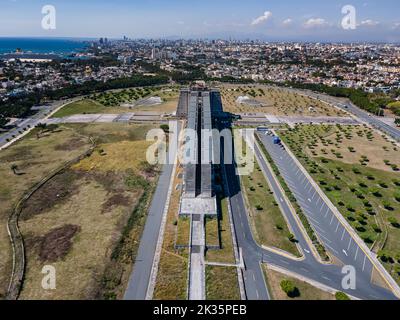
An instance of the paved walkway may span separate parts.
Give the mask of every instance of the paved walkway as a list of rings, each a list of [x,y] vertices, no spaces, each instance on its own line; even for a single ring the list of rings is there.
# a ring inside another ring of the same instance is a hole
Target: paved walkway
[[[189,300],[205,300],[205,262],[204,258],[205,244],[204,215],[192,215],[192,227],[191,242],[190,263],[189,286]]]

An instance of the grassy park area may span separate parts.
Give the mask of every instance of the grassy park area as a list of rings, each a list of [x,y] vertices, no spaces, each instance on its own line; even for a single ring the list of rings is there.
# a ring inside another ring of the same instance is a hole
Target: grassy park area
[[[234,267],[208,266],[206,266],[206,300],[240,300],[240,294],[237,275],[237,269]]]
[[[179,184],[183,184],[182,175],[183,170],[178,164],[176,174],[173,185],[173,191],[171,196],[165,229],[163,245],[162,249],[154,294],[154,299],[161,300],[165,299],[170,300],[185,300],[187,297],[187,284],[188,274],[189,252],[188,248],[177,249],[175,245],[189,245],[190,222],[190,218],[179,218],[179,208],[181,193],[181,189],[175,187]]]
[[[0,175],[3,182],[0,192],[2,205],[1,210],[1,288],[3,295],[11,270],[12,256],[5,226],[6,218],[19,198],[51,171],[61,168],[64,163],[82,154],[91,147],[89,137],[96,142],[96,147],[91,155],[71,166],[65,168],[48,181],[25,202],[19,220],[20,230],[24,238],[26,255],[26,266],[25,277],[20,299],[113,299],[122,297],[132,266],[148,206],[158,175],[156,168],[144,165],[144,153],[139,153],[132,157],[131,151],[143,145],[147,126],[114,124],[100,124],[98,125],[63,125],[52,131],[36,129],[21,140],[2,152],[0,159]],[[43,290],[40,284],[43,276],[41,272],[43,265],[53,264],[57,273],[57,290]]]
[[[329,198],[369,247],[376,252],[384,265],[395,279],[400,282],[400,174],[397,168],[397,162],[399,158],[399,152],[396,145],[390,142],[386,137],[378,136],[369,128],[362,126],[333,126],[299,125],[294,128],[279,133],[284,140]],[[386,158],[393,159],[387,163]]]
[[[156,112],[175,112],[179,96],[179,88],[175,87],[145,87],[143,88],[136,88],[120,90],[115,90],[91,95],[89,98],[70,103],[61,109],[53,115],[53,118],[60,118],[80,114],[117,114],[129,112],[151,111]],[[153,105],[147,103],[146,99],[152,97],[157,97],[161,98],[162,103]]]
[[[249,210],[250,219],[254,232],[255,237],[259,244],[277,248],[288,252],[295,256],[300,256],[299,252],[294,242],[289,240],[290,234],[289,228],[271,189],[258,163],[256,163],[254,172],[250,175],[241,176],[242,183]]]
[[[260,85],[230,85],[226,84],[221,87],[221,96],[225,111],[235,113],[252,113],[257,112],[270,114],[280,116],[345,116],[345,113],[335,108],[314,99],[291,92],[284,89]],[[258,106],[238,103],[237,100],[239,96],[246,96],[262,104]]]
[[[335,295],[331,293],[327,292],[315,287],[310,284],[292,277],[289,277],[283,274],[269,268],[265,265],[263,265],[265,275],[269,290],[273,300],[335,300]],[[289,296],[283,289],[282,286],[284,282],[288,282],[294,287],[293,294]]]

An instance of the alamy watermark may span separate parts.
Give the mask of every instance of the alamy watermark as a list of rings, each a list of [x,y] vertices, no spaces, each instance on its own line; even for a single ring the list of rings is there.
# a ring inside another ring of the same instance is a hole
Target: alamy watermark
[[[41,12],[43,16],[41,21],[41,25],[44,30],[55,30],[56,28],[56,10],[55,6],[51,5],[46,5],[42,7],[42,11]]]
[[[149,164],[154,165],[174,164],[179,163],[184,165],[197,164],[204,165],[209,164],[218,165],[222,163],[226,165],[233,164],[237,165],[239,175],[248,175],[254,171],[254,129],[226,129],[222,130],[212,129],[204,129],[200,130],[200,134],[195,130],[186,128],[181,131],[178,136],[178,121],[170,121],[168,134],[161,129],[152,129],[147,133],[146,140],[153,143],[147,150],[146,155],[146,159]],[[246,143],[243,141],[246,136]]]

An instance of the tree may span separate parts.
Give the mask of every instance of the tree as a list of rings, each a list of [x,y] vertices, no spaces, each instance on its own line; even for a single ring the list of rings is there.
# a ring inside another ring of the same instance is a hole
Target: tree
[[[47,124],[45,123],[38,123],[36,127],[40,130],[38,131],[36,137],[37,135],[37,139],[39,139],[41,134],[46,130],[47,126]]]
[[[300,294],[299,290],[294,284],[292,281],[288,280],[284,279],[286,280],[282,280],[280,284],[282,290],[286,293],[288,297],[293,298],[300,296]]]
[[[351,300],[347,294],[343,292],[336,292],[335,296],[336,300]]]
[[[16,164],[12,164],[11,167],[10,167],[14,174],[17,175],[18,166]]]
[[[396,118],[394,122],[396,125],[396,126],[400,126],[400,118]]]
[[[169,131],[169,125],[163,124],[161,126],[160,124],[160,129],[161,129],[166,133],[170,132]]]
[[[295,242],[295,235],[291,233],[288,235],[288,237],[289,241],[294,242]]]

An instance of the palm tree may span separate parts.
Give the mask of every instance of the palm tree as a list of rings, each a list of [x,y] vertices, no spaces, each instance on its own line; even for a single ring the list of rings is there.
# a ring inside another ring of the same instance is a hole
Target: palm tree
[[[12,164],[11,167],[10,167],[14,174],[17,175],[18,166],[16,164]]]

